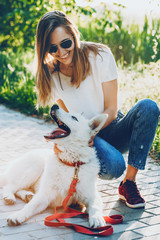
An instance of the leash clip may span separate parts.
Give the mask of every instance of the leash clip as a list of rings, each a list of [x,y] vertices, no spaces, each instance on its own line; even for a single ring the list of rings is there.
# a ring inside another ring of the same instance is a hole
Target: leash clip
[[[77,163],[75,165],[74,175],[73,179],[76,179],[78,183],[80,181],[78,177],[78,175],[79,167]]]

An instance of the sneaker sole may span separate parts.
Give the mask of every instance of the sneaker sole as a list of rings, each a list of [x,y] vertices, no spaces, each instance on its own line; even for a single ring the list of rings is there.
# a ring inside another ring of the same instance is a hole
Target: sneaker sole
[[[133,205],[129,204],[124,196],[119,194],[119,198],[124,201],[125,201],[126,205],[131,208],[144,208],[145,207],[145,203],[140,203]]]

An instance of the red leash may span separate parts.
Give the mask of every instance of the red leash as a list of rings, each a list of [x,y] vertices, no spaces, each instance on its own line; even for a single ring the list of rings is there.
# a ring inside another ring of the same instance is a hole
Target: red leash
[[[76,231],[80,233],[97,236],[108,236],[112,234],[113,232],[113,228],[111,225],[107,225],[102,227],[93,228],[84,226],[82,225],[70,223],[65,222],[64,218],[70,218],[78,216],[81,217],[88,218],[89,215],[80,211],[67,207],[67,204],[70,198],[76,191],[76,187],[78,180],[79,182],[78,175],[79,166],[83,164],[84,163],[79,162],[76,164],[74,164],[75,168],[74,176],[69,189],[67,197],[64,199],[63,203],[63,207],[66,212],[67,213],[57,213],[56,209],[60,207],[55,207],[55,214],[52,215],[45,218],[44,223],[47,226],[51,227],[55,227],[64,226],[72,228]],[[104,220],[108,223],[113,224],[118,224],[123,222],[123,216],[121,215],[112,215],[110,216],[104,216]],[[57,149],[54,149],[57,154],[59,149],[58,149],[56,145],[55,148]],[[57,220],[59,222],[52,222],[53,220]],[[72,166],[74,165],[70,165],[68,166]]]

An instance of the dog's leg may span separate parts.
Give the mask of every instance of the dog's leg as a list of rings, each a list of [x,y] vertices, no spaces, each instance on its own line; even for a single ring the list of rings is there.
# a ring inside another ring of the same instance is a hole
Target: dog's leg
[[[103,217],[103,213],[102,209],[103,209],[102,205],[102,201],[100,196],[97,190],[95,189],[92,191],[94,192],[90,191],[91,192],[86,195],[86,196],[88,200],[87,206],[87,210],[89,215],[89,225],[92,227],[100,227],[106,225],[105,221]]]
[[[16,196],[22,200],[26,203],[27,203],[33,198],[34,194],[33,192],[25,190],[18,190],[20,191],[16,192]]]
[[[25,206],[23,209],[13,214],[7,218],[8,225],[13,226],[19,225],[34,215],[39,213],[46,209],[49,205],[56,197],[56,191],[53,191],[53,189],[47,189],[47,192],[45,191],[38,192],[38,193],[34,195],[33,199],[27,204]],[[47,194],[50,193],[51,193],[52,191],[52,194]]]

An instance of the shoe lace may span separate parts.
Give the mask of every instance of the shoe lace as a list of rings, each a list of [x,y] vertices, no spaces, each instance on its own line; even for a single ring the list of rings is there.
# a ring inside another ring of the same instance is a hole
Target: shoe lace
[[[142,198],[135,182],[131,181],[127,181],[126,188],[127,192],[130,197],[130,198],[135,199],[142,199]]]

